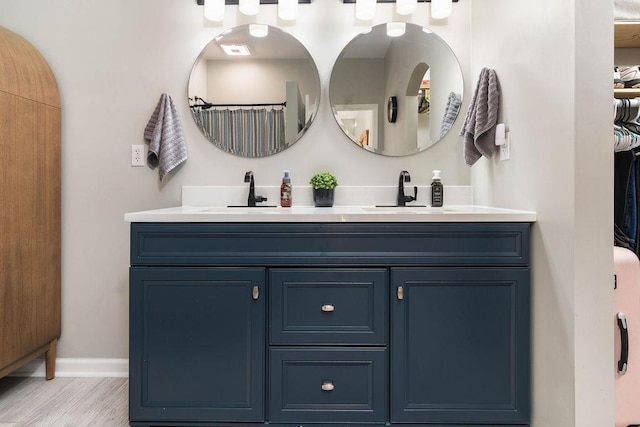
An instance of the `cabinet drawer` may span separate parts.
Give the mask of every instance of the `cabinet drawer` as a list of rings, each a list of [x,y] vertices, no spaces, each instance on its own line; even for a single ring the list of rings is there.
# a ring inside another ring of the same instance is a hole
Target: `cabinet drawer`
[[[313,265],[358,266],[493,265],[527,265],[529,261],[529,223],[282,223],[275,224],[251,223],[132,223],[131,228],[131,265],[167,265],[248,266],[308,266]]]
[[[269,418],[271,422],[384,422],[386,418],[387,387],[386,368],[386,348],[365,348],[357,349],[345,347],[293,348],[282,347],[270,349]]]
[[[385,345],[387,333],[387,269],[275,269],[270,271],[271,309],[271,344],[314,344]]]

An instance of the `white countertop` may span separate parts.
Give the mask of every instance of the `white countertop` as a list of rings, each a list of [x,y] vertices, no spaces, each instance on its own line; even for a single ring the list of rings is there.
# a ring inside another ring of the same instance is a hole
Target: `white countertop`
[[[292,222],[536,222],[536,212],[504,209],[471,205],[451,205],[440,208],[422,207],[413,207],[409,205],[404,207],[344,206],[336,206],[329,208],[320,208],[301,206],[288,208],[274,207],[236,208],[218,207],[184,206],[129,213],[125,213],[124,220],[130,222]]]

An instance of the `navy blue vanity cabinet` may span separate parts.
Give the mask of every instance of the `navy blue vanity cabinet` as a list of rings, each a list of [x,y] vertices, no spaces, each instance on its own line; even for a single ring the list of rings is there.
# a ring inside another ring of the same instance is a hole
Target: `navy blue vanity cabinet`
[[[260,422],[264,420],[265,292],[265,269],[259,268],[150,267],[131,267],[130,275],[130,420],[145,425],[155,425],[154,421],[249,421]]]
[[[391,421],[417,423],[528,423],[529,417],[529,268],[504,268],[391,268],[391,280],[393,284],[391,350],[393,357],[391,368]]]
[[[131,228],[130,312],[130,423],[134,426],[296,427],[331,426],[490,427],[528,427],[530,420],[530,298],[529,223],[132,223]]]

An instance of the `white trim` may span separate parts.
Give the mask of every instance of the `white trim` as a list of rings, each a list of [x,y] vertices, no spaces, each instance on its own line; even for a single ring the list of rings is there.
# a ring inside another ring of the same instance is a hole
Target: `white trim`
[[[57,358],[55,377],[128,377],[128,359],[81,358]],[[11,376],[30,377],[45,377],[45,363],[44,359],[34,359],[9,375]]]

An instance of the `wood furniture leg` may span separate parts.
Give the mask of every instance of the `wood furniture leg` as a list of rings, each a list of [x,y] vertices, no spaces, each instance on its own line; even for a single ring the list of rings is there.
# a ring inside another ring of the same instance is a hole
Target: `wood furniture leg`
[[[57,338],[52,340],[46,353],[46,379],[49,380],[53,379],[55,376],[55,365],[56,361],[57,343]]]

